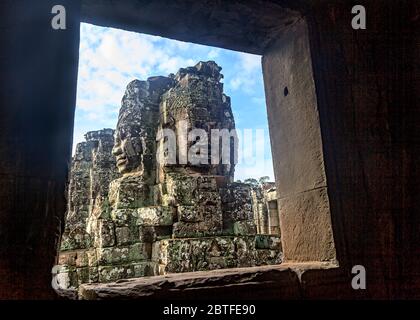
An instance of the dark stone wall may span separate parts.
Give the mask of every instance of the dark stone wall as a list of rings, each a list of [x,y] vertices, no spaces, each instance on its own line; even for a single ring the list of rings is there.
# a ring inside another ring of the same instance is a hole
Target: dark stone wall
[[[83,22],[123,29],[136,32],[152,34],[174,39],[258,54],[261,54],[266,47],[277,38],[280,33],[300,17],[300,13],[294,9],[302,6],[305,0],[207,0],[152,0],[122,0],[118,1],[108,0],[82,0],[81,18]]]
[[[352,3],[314,5],[307,17],[308,21],[322,137],[332,219],[338,260],[343,271],[350,272],[352,266],[358,264],[365,265],[367,272],[367,289],[353,292],[354,296],[368,298],[398,298],[419,297],[420,243],[419,233],[420,227],[420,174],[418,161],[420,154],[420,113],[418,103],[419,75],[419,65],[415,58],[419,56],[419,1],[385,1],[358,1],[367,9],[367,30],[353,30],[350,23]]]
[[[2,1],[0,5],[0,84],[0,236],[0,298],[50,298],[54,296],[51,286],[51,269],[55,262],[60,234],[63,228],[63,218],[65,210],[65,188],[71,151],[77,75],[79,31],[79,8],[78,1],[66,0],[60,2],[67,10],[67,30],[53,30],[51,26],[51,10],[56,1],[29,1]]]

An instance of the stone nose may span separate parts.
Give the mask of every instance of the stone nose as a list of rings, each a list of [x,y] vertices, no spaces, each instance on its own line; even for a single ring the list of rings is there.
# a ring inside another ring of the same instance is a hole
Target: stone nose
[[[118,156],[118,155],[122,154],[122,149],[120,145],[118,144],[119,145],[115,145],[112,149],[112,153],[114,156]]]

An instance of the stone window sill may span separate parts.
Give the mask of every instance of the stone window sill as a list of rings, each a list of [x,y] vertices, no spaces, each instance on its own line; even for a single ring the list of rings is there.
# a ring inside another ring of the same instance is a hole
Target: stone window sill
[[[94,283],[81,285],[78,292],[68,290],[56,292],[62,297],[73,299],[93,300],[112,299],[173,299],[196,299],[221,298],[219,293],[223,292],[224,297],[229,297],[230,293],[232,299],[244,299],[267,298],[271,291],[276,298],[300,298],[300,289],[303,274],[310,270],[321,270],[336,269],[339,265],[329,262],[304,262],[297,263],[289,262],[278,265],[227,269],[170,274],[162,276],[145,277],[121,280],[110,283]],[[261,290],[264,294],[262,296],[257,293]]]

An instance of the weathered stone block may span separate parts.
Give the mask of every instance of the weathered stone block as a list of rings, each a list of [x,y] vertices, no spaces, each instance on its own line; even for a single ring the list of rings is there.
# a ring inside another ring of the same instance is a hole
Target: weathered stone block
[[[150,243],[155,241],[156,240],[156,236],[155,229],[153,226],[140,226],[139,229],[139,241],[143,243]]]
[[[98,267],[98,276],[99,282],[103,282],[103,283],[115,281],[122,279],[133,277],[134,277],[134,267],[131,265],[118,265],[116,266],[102,266]]]
[[[172,225],[173,221],[173,208],[160,206],[153,207],[137,208],[137,214],[138,218],[137,223],[138,225],[147,226],[168,226]]]
[[[233,184],[228,184],[226,188],[221,188],[220,191],[221,198],[223,211],[223,225],[226,233],[232,233],[237,234],[235,231],[234,223],[238,221],[251,221],[254,219],[254,215],[252,203],[252,198],[251,189],[249,185],[242,183],[231,183]],[[250,234],[250,233],[244,233],[246,234]],[[245,234],[243,233],[239,233],[240,234]],[[254,233],[256,233],[256,229]]]
[[[76,266],[77,252],[73,251],[66,252],[64,251],[65,252],[60,252],[59,257],[59,265],[65,265],[72,266]]]
[[[195,205],[178,205],[178,218],[179,222],[175,223],[173,231],[175,237],[196,237],[212,235],[220,235],[222,231],[222,213],[220,196],[218,192],[211,191],[211,188],[217,187],[216,180],[212,177],[202,178],[204,177],[193,177],[197,195],[194,201]],[[202,186],[204,189],[200,190],[198,186]]]
[[[140,226],[139,229],[139,241],[145,243],[149,243],[160,240],[164,239],[169,238],[172,236],[172,226]]]
[[[134,277],[138,277],[151,276],[159,275],[159,271],[158,264],[150,261],[146,261],[148,262],[141,262],[133,265]]]
[[[87,251],[89,250],[82,250],[77,252],[76,265],[76,267],[80,268],[82,267],[86,267],[89,265],[89,261]]]
[[[109,282],[130,278],[148,276],[158,275],[158,265],[155,263],[149,261],[147,262],[133,263],[120,265],[116,266],[100,266],[98,269],[99,278],[99,282]]]
[[[233,231],[234,235],[255,235],[256,233],[256,227],[254,222],[252,221],[235,221],[233,225]]]
[[[152,200],[150,191],[149,187],[145,182],[141,175],[127,175],[115,180],[111,182],[109,192],[109,197],[110,205],[115,209],[123,209],[136,208],[148,206],[152,205]]]
[[[218,190],[218,188],[217,179],[221,177],[207,176],[200,176],[198,179],[198,189],[203,190],[209,191],[213,191],[217,192]]]
[[[264,249],[281,250],[281,239],[279,236],[265,235],[261,235],[261,234],[255,236],[255,245],[256,249]]]
[[[186,238],[197,237],[216,236],[222,234],[222,223],[219,221],[207,221],[203,222],[196,222],[192,223],[180,222],[174,223],[173,228],[173,236],[176,238]]]
[[[223,223],[223,219],[221,210],[220,206],[207,204],[207,205],[201,207],[200,210],[201,211],[204,218],[203,222],[209,226],[210,229],[213,226],[217,226],[217,228],[222,227]]]
[[[281,251],[277,250],[264,249],[260,249],[255,251],[255,263],[257,266],[264,265],[280,264],[283,260],[283,255]]]
[[[170,241],[171,240],[160,240],[162,241],[157,241],[152,244],[152,261],[162,265],[166,265],[167,264],[168,254],[168,248]]]
[[[170,273],[175,272],[186,272],[202,270],[206,270],[208,266],[208,262],[206,258],[206,253],[208,250],[210,244],[206,241],[202,239],[179,239],[175,240],[170,240],[168,248],[167,259],[166,272]]]
[[[203,221],[204,218],[201,210],[199,210],[197,206],[178,206],[177,210],[178,214],[178,220],[184,222],[199,222]]]
[[[99,281],[98,267],[90,267],[89,270],[89,282],[91,283],[95,283]]]
[[[54,279],[58,287],[62,289],[68,289],[77,288],[78,286],[78,279],[77,275],[76,268],[68,266],[69,265],[59,265],[55,267],[56,274]]]
[[[160,274],[167,272],[169,273],[176,272],[186,272],[204,270],[211,270],[225,268],[251,266],[256,265],[256,256],[254,243],[256,237],[209,237],[207,238],[175,239],[165,240],[154,244],[152,257],[153,261],[159,264],[159,270]]]
[[[254,266],[255,264],[255,238],[253,237],[235,237],[234,240],[236,257],[237,261],[237,266],[240,267],[245,267]]]
[[[126,226],[135,225],[137,221],[138,213],[137,214],[137,209],[116,209],[111,211],[111,217],[116,226],[120,227],[121,226]]]
[[[97,248],[97,253],[98,261],[99,265],[104,265],[119,264],[128,262],[146,260],[148,257],[147,249],[143,243],[137,243],[132,245],[123,247]]]
[[[176,202],[180,205],[194,205],[196,202],[196,197],[195,197],[197,186],[197,177],[173,173],[167,173],[167,189],[168,195],[174,198]]]
[[[63,236],[60,248],[61,251],[74,250],[89,248],[92,244],[92,239],[91,237],[82,226],[78,225],[70,229],[69,233],[65,234],[63,234]]]
[[[97,251],[94,247],[86,252],[88,259],[88,264],[90,267],[99,265],[98,264]]]
[[[131,244],[137,242],[139,242],[139,231],[137,225],[132,225],[134,226],[130,226],[116,227],[115,231],[117,244],[118,246],[122,246]]]
[[[88,283],[90,278],[89,275],[89,269],[88,267],[85,267],[81,268],[77,268],[76,271],[77,275],[78,283],[79,286],[84,283]]]
[[[110,247],[115,245],[115,235],[114,224],[112,221],[101,219],[99,219],[96,225],[97,229],[95,235],[95,246],[98,247]]]
[[[283,247],[285,259],[297,261],[333,261],[336,257],[331,221],[329,203],[327,192],[327,188],[321,188],[290,196],[279,200],[280,221],[282,226],[282,235],[283,243],[288,245]]]
[[[198,201],[200,206],[217,206],[218,210],[221,211],[221,200],[220,195],[218,191],[212,191],[200,190],[198,194]]]

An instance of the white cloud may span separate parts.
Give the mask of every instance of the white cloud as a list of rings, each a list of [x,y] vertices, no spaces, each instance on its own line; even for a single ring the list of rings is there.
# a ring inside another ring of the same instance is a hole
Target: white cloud
[[[237,53],[237,62],[235,66],[236,73],[235,71],[236,76],[230,80],[230,85],[232,88],[232,90],[240,90],[245,93],[252,96],[255,92],[255,87],[260,78],[261,68],[261,57],[257,55],[247,54],[241,53]]]
[[[219,57],[220,50],[216,48],[210,50],[207,56],[208,59],[212,60],[217,58],[218,57]]]
[[[247,54],[241,54],[240,57],[240,63],[245,73],[249,74],[253,73],[257,71],[259,72],[261,68],[261,57],[257,55]]]
[[[128,83],[135,79],[145,80],[149,76],[174,73],[181,67],[196,64],[193,60],[184,58],[174,51],[179,50],[184,51],[189,49],[192,44],[172,41],[156,37],[114,29],[98,27],[82,23],[80,48],[77,96],[77,105],[76,122],[91,122],[90,130],[100,129],[115,122],[125,89]],[[83,135],[75,130],[74,143],[83,141]]]
[[[230,81],[230,84],[233,90],[236,90],[240,88],[243,82],[243,79],[239,78],[235,78]]]
[[[177,56],[175,57],[167,57],[166,59],[162,60],[158,67],[159,70],[167,74],[171,73],[175,73],[179,68],[187,66],[193,65],[197,62],[191,59],[185,59],[181,57]]]

